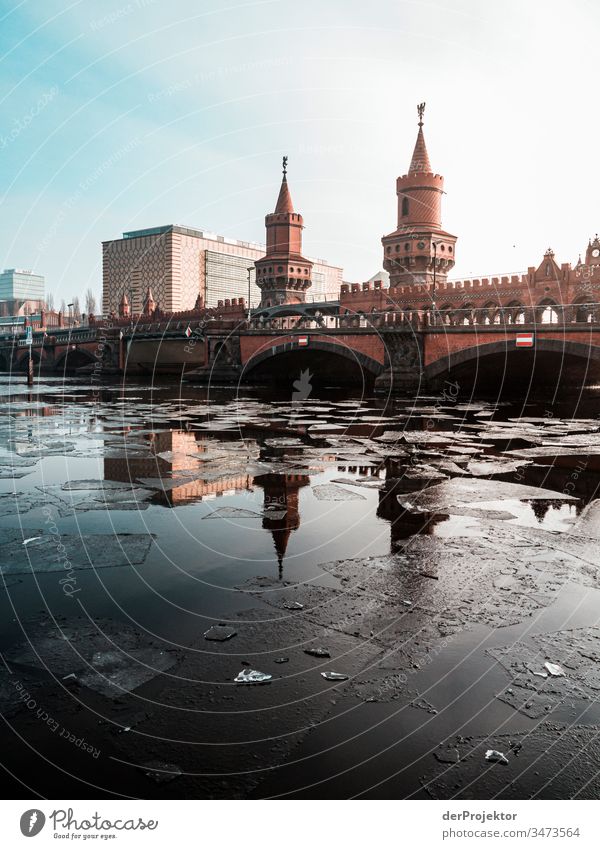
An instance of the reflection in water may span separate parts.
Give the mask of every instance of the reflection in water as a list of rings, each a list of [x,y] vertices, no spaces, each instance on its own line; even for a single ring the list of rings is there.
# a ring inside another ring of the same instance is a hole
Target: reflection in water
[[[264,489],[264,507],[265,513],[262,523],[262,527],[271,533],[276,551],[279,571],[279,578],[282,579],[283,565],[283,560],[286,553],[291,532],[298,529],[300,525],[299,498],[299,489],[308,485],[310,481],[309,475],[293,474],[265,474],[254,477],[254,484]]]

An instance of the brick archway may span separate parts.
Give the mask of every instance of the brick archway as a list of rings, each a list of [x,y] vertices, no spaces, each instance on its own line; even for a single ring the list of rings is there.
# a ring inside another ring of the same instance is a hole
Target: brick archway
[[[357,366],[374,378],[380,375],[384,370],[384,365],[366,354],[338,343],[334,343],[316,338],[311,338],[309,348],[300,348],[297,343],[292,345],[288,342],[266,348],[251,356],[245,363],[243,368],[242,379],[260,365],[283,355],[287,355],[291,353],[316,352],[326,353],[346,360]]]
[[[508,355],[516,352],[514,337],[490,343],[467,347],[458,351],[450,352],[426,366],[424,373],[425,379],[437,378],[459,366],[473,363],[493,355]],[[587,361],[592,361],[600,363],[600,345],[587,344],[565,340],[537,338],[533,351],[536,355],[540,353],[550,353],[574,357]]]

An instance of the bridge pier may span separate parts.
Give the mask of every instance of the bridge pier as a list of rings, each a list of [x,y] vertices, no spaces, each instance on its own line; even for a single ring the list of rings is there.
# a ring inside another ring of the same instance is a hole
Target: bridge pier
[[[424,360],[422,335],[409,326],[405,329],[383,330],[381,334],[385,350],[385,370],[377,378],[375,382],[375,391],[383,393],[413,394],[423,388],[423,368]]]

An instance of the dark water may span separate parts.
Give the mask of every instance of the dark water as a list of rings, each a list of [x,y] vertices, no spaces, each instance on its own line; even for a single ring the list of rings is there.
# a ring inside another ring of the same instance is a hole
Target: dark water
[[[80,797],[366,796],[570,796],[597,792],[589,754],[596,750],[600,649],[597,644],[600,514],[594,509],[600,475],[600,424],[597,394],[547,403],[460,399],[451,388],[439,396],[393,400],[332,389],[315,389],[300,380],[263,389],[208,390],[190,385],[106,385],[92,391],[82,380],[45,379],[31,391],[4,377],[0,419],[0,524],[2,560],[0,707],[4,719],[2,757],[15,796]],[[246,666],[273,676],[266,685],[236,685],[233,679]],[[205,631],[222,622],[237,633],[225,642],[206,640]],[[510,764],[491,766],[484,758],[486,748],[505,750]],[[561,664],[567,675],[543,678],[546,660]],[[349,677],[329,682],[319,674],[331,670]],[[316,646],[327,649],[329,659],[305,653]]]

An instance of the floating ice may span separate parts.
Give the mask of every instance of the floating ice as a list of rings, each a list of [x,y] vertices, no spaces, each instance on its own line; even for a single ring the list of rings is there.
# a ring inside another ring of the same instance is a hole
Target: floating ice
[[[565,673],[561,666],[557,664],[546,661],[544,665],[550,675],[554,677],[564,677]]]
[[[284,608],[290,610],[302,610],[304,607],[304,605],[298,602],[294,601],[286,601],[283,605]]]
[[[327,680],[332,681],[343,681],[348,680],[349,676],[344,674],[331,671],[326,672],[322,672],[321,676]]]
[[[507,765],[509,762],[506,756],[501,752],[497,750],[490,749],[485,752],[485,760],[491,762],[501,763],[502,764]]]
[[[272,680],[272,675],[252,669],[242,669],[238,674],[234,680],[236,683],[251,684],[258,684],[267,683]]]
[[[205,639],[211,641],[225,641],[230,639],[236,635],[237,633],[235,629],[229,626],[220,623],[209,628],[204,634]]]
[[[313,487],[312,491],[318,500],[333,501],[365,500],[364,496],[356,492],[350,491],[336,485],[328,484],[321,484]]]
[[[305,649],[304,652],[309,655],[322,658],[330,658],[331,656],[328,650],[322,647],[313,648]]]

